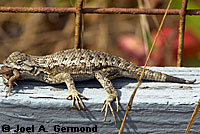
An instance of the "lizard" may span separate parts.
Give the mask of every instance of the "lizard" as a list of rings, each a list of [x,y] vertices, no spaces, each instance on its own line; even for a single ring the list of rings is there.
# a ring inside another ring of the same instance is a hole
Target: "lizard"
[[[67,50],[63,50],[50,55],[42,56],[34,56],[30,55],[20,52],[14,52],[7,57],[3,62],[4,66],[1,67],[0,74],[1,74],[5,84],[9,86],[6,96],[10,95],[12,91],[13,84],[16,84],[14,80],[19,80],[32,79],[43,82],[51,84],[56,84],[65,83],[67,87],[70,94],[67,98],[72,98],[72,107],[76,106],[75,105],[75,100],[78,110],[86,109],[82,100],[87,98],[82,94],[76,90],[74,81],[79,81],[88,80],[96,78],[108,94],[108,97],[105,99],[103,107],[100,112],[105,112],[104,117],[105,122],[109,108],[115,120],[115,124],[117,123],[114,111],[111,104],[116,99],[116,111],[118,112],[119,109],[118,94],[110,80],[119,77],[138,78],[142,72],[143,68],[137,65],[122,58],[114,56],[110,54],[103,52],[84,49],[71,49]],[[196,80],[191,81],[176,77],[175,77],[159,72],[146,69],[142,78],[142,79],[147,80],[165,82],[170,82],[190,84],[194,83]]]

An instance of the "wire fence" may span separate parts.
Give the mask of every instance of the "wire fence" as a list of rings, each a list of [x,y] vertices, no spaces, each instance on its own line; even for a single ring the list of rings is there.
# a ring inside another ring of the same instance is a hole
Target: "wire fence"
[[[3,13],[7,12],[8,13],[74,13],[76,14],[75,25],[75,41],[74,48],[79,48],[81,47],[82,37],[82,30],[83,26],[81,25],[85,24],[81,22],[85,19],[83,19],[83,14],[135,14],[133,15],[138,14],[157,15],[164,15],[166,9],[148,9],[128,8],[84,8],[84,0],[77,0],[77,3],[75,8],[66,8],[46,7],[6,7],[0,6],[0,12]],[[169,15],[180,15],[179,26],[179,42],[178,49],[177,62],[177,66],[182,66],[183,60],[183,49],[184,39],[185,21],[186,15],[200,15],[200,9],[191,10],[187,10],[187,6],[188,0],[182,0],[182,5],[181,9],[169,9],[168,14]]]

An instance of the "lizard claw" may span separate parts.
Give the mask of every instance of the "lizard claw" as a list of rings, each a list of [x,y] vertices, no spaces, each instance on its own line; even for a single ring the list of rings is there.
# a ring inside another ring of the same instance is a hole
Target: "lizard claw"
[[[104,112],[105,111],[104,117],[104,121],[105,123],[108,111],[108,107],[109,107],[113,116],[115,121],[115,126],[117,124],[116,115],[115,117],[114,111],[111,105],[112,100],[108,97],[104,102],[103,108],[102,108],[101,112]],[[118,102],[118,97],[116,97],[116,102],[117,108],[116,112],[118,112],[119,103]]]
[[[81,103],[81,107],[82,107],[84,111],[85,108],[84,103],[83,103],[81,98],[78,96],[82,96],[84,100],[85,99],[87,98],[82,94],[75,90],[75,91],[70,92],[70,94],[68,97],[67,95],[67,99],[72,98],[72,107],[74,107],[75,101],[76,99],[76,103],[79,111],[80,110],[81,110],[79,102]]]
[[[6,92],[6,96],[4,97],[6,97],[10,96],[12,91],[12,86],[14,85],[10,84],[8,90]]]
[[[11,96],[11,89],[9,88],[7,92],[6,90],[6,96],[5,97]]]

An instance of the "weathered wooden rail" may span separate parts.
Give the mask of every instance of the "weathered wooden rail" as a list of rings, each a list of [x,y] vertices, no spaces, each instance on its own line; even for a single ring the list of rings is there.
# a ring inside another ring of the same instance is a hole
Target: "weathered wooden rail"
[[[133,90],[137,84],[137,80],[122,78],[113,80],[114,85],[118,91],[120,100],[120,106],[119,111],[116,115],[118,122],[117,126],[114,125],[114,120],[111,114],[108,113],[107,122],[103,122],[103,118],[104,114],[100,112],[107,94],[97,81],[93,80],[84,82],[76,82],[77,89],[85,95],[89,100],[83,100],[87,109],[86,111],[78,111],[72,108],[71,107],[72,100],[66,100],[66,96],[69,94],[64,84],[58,85],[51,85],[39,82],[30,81],[18,82],[19,85],[14,87],[12,94],[12,96],[5,98],[6,88],[4,91],[4,87],[1,77],[0,79],[0,133],[2,133],[10,127],[10,133],[14,131],[17,127],[17,124],[23,130],[27,132],[27,130],[33,131],[37,133],[39,129],[43,134],[45,128],[46,133],[62,132],[60,127],[64,127],[63,131],[71,130],[76,131],[91,131],[91,133],[117,133],[121,124],[126,109],[126,105]],[[197,79],[197,83],[193,84],[161,83],[162,82],[143,82],[136,95],[132,109],[129,113],[123,132],[132,133],[184,133],[197,102],[200,97],[200,68],[155,67],[150,67],[150,69],[163,72],[175,76],[191,80]],[[200,115],[198,114],[190,130],[190,133],[200,133]],[[116,108],[114,102],[112,107]],[[8,128],[5,128],[6,124]]]

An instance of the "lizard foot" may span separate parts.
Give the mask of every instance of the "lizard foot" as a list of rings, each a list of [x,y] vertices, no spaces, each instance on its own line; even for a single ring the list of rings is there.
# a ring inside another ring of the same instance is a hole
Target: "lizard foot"
[[[15,82],[12,83],[14,84],[9,85],[9,87],[7,91],[6,92],[6,96],[5,97],[11,96],[12,89],[13,85],[17,85],[15,86],[19,85]],[[7,87],[6,85],[4,89]]]
[[[109,107],[113,116],[115,121],[115,126],[117,123],[117,121],[115,116],[114,111],[111,105],[111,104],[114,99],[113,97],[115,97],[113,96],[109,95],[108,97],[104,102],[103,108],[102,108],[101,112],[104,112],[105,109],[104,121],[105,123],[108,111],[108,107]],[[116,95],[115,99],[116,99],[117,110],[115,111],[118,112],[119,102],[118,101],[118,97]]]
[[[6,92],[6,96],[5,97],[11,96],[12,87],[9,86],[8,90]]]
[[[72,98],[73,102],[72,100],[72,107],[74,107],[75,101],[76,99],[78,110],[81,110],[79,103],[80,102],[83,109],[84,111],[85,107],[82,101],[82,99],[78,96],[82,96],[84,100],[85,99],[87,98],[82,94],[75,90],[73,90],[72,92],[71,90],[69,97],[68,95],[67,99]]]

